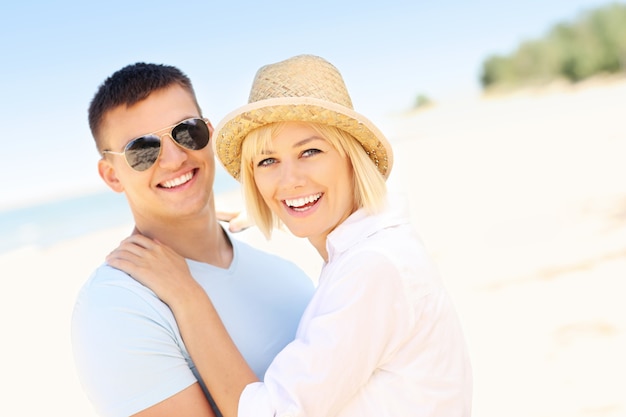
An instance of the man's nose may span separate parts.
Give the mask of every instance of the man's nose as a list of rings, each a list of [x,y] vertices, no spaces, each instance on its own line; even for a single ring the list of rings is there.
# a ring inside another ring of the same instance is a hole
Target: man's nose
[[[177,169],[188,157],[187,150],[178,145],[170,135],[166,134],[161,137],[161,150],[158,163],[162,168],[171,169]]]

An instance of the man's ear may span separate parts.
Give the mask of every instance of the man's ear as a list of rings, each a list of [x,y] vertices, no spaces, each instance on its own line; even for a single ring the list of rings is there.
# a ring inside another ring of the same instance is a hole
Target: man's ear
[[[209,132],[211,139],[213,138],[214,128],[211,123],[208,119],[206,123],[209,130]]]
[[[104,159],[100,159],[98,162],[98,171],[100,176],[109,187],[114,191],[120,193],[124,191],[124,188],[120,181],[118,177],[114,166],[108,161]]]

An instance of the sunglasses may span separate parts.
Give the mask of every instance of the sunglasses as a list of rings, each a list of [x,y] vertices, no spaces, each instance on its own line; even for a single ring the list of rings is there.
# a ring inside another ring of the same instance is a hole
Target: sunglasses
[[[208,126],[208,119],[195,118],[191,118],[169,127],[156,131],[169,130],[169,132],[159,136],[153,133],[139,137],[130,141],[125,147],[123,152],[116,152],[108,150],[102,152],[117,155],[123,155],[126,161],[131,168],[137,171],[144,171],[152,167],[159,157],[161,149],[161,138],[167,135],[171,137],[175,143],[183,148],[190,150],[201,150],[209,143],[210,137],[210,132]]]

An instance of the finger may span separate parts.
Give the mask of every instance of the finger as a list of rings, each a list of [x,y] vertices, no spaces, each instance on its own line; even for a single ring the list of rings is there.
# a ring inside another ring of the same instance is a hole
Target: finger
[[[223,211],[217,210],[216,212],[216,216],[219,221],[229,222],[239,214],[239,212]]]
[[[148,249],[143,248],[133,243],[123,242],[117,248],[110,252],[107,258],[113,258],[124,259],[136,262],[136,260],[143,259],[149,259],[154,258],[153,252]]]
[[[234,216],[229,223],[229,230],[232,232],[239,232],[245,230],[250,227],[254,225],[254,222],[247,216],[247,212],[243,211]]]
[[[106,259],[106,263],[110,266],[123,272],[124,272],[132,277],[137,276],[137,272],[138,268],[136,264],[131,260],[124,258],[125,257],[108,256]]]
[[[124,259],[135,263],[144,258],[148,260],[158,257],[161,253],[161,246],[160,244],[142,236],[136,235],[137,236],[132,236],[125,239],[107,256],[107,259]]]
[[[124,239],[121,244],[124,243],[133,244],[146,249],[152,249],[156,246],[159,246],[158,242],[150,238],[140,234],[132,234]]]
[[[117,249],[107,255],[105,258],[106,263],[112,266],[118,267],[120,263],[132,265],[142,265],[148,262],[145,258],[130,251]],[[123,269],[122,267],[117,269]]]

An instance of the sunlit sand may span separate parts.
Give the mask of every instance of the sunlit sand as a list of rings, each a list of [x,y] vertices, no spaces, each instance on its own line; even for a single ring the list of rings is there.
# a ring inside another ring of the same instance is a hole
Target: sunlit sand
[[[421,111],[392,117],[390,135],[397,159],[389,183],[392,191],[405,193],[412,207],[412,218],[455,300],[467,335],[475,373],[474,415],[478,417],[626,416],[626,359],[626,304],[623,300],[626,275],[626,124],[623,120],[626,103],[626,80],[591,82],[575,88],[561,86],[541,91],[529,91],[507,96],[442,103]],[[71,356],[69,325],[73,301],[81,284],[114,246],[132,229],[130,225],[74,239],[48,248],[27,248],[0,256],[0,268],[6,287],[1,305],[4,337],[0,367],[10,391],[0,403],[0,415],[42,415],[60,412],[67,416],[95,416],[77,381]],[[267,243],[256,229],[239,234],[245,240],[296,261],[314,278],[321,262],[308,243],[280,232],[275,240]],[[237,208],[240,203],[238,193],[221,195],[217,203],[224,208]],[[35,372],[24,372],[26,363]]]

